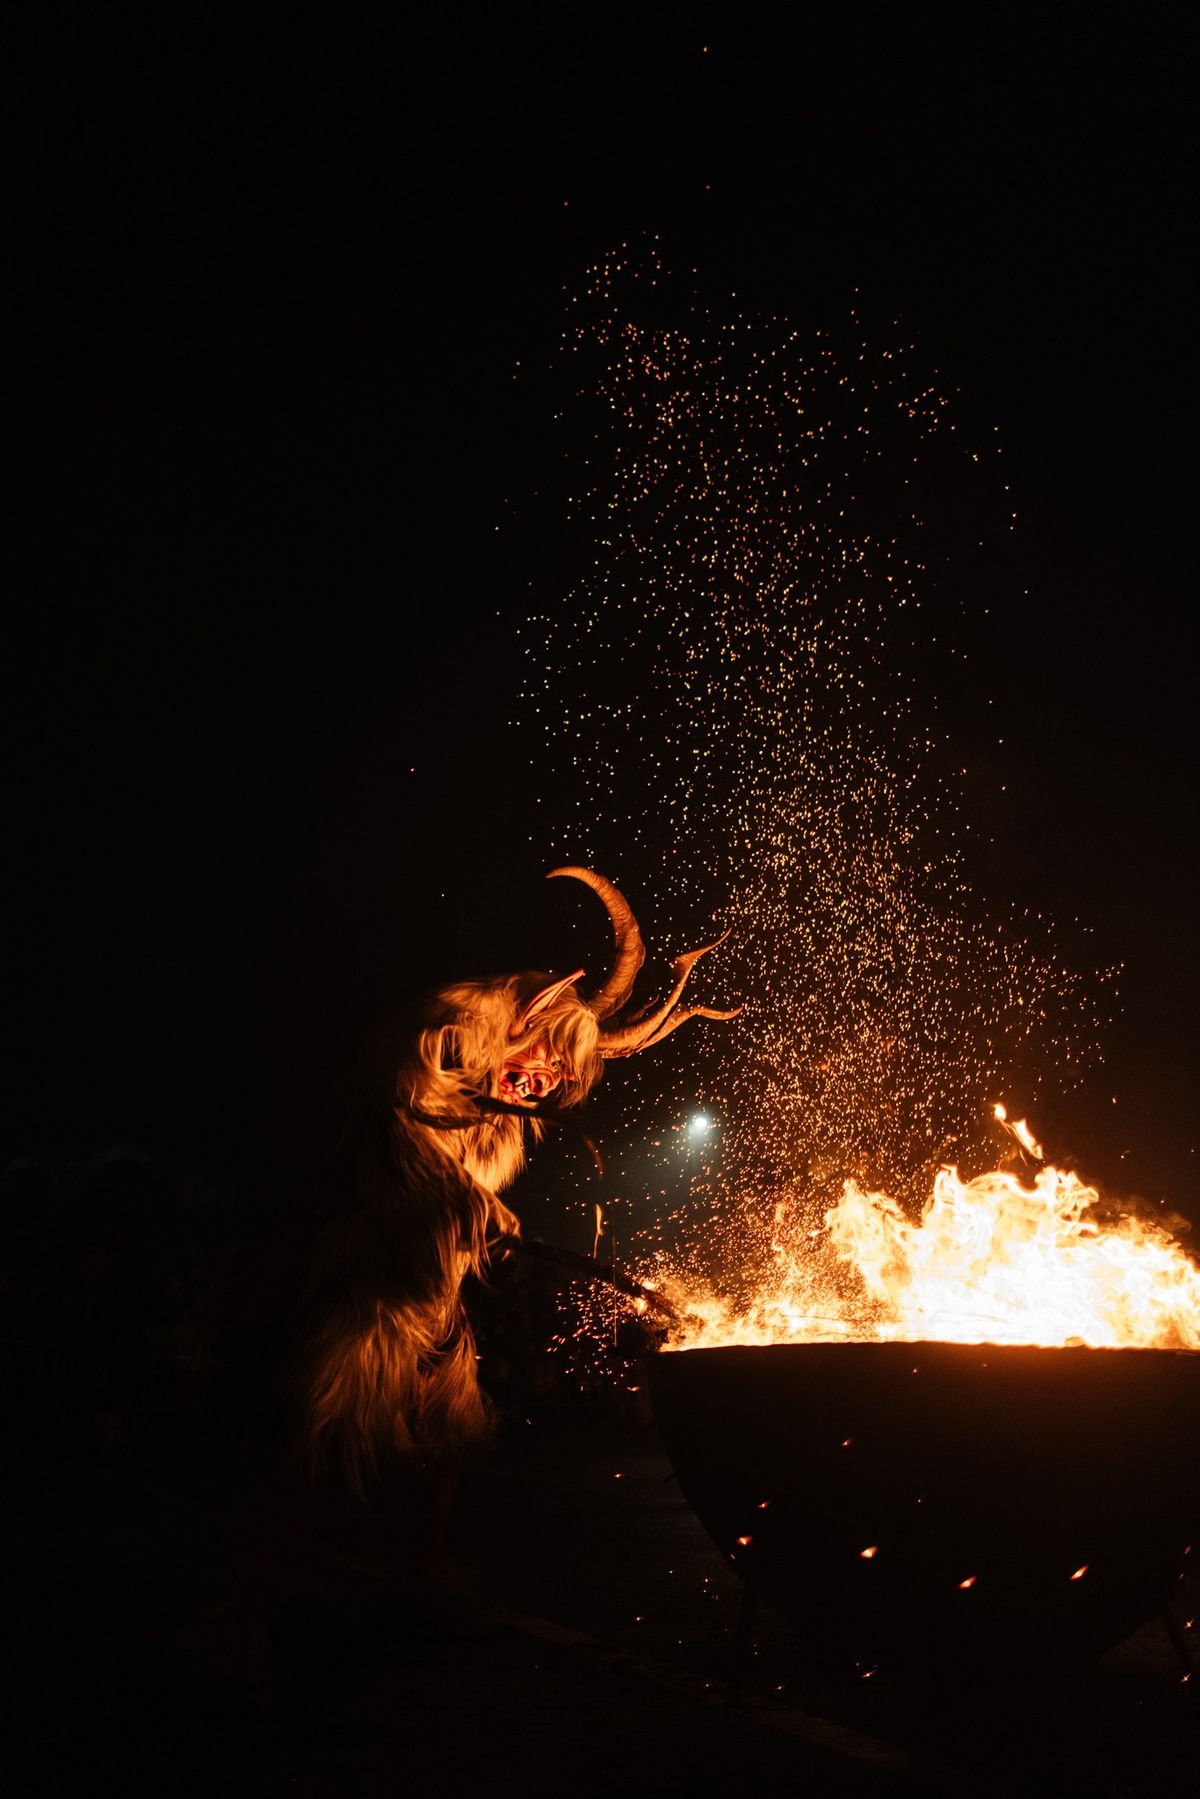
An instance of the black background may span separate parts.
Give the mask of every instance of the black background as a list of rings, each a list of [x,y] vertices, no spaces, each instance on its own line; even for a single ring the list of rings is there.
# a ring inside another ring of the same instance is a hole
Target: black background
[[[541,440],[513,403],[512,365],[547,354],[562,323],[562,296],[589,259],[649,231],[714,289],[810,323],[900,318],[973,429],[1000,427],[1020,527],[1010,553],[1030,598],[986,652],[1009,711],[1002,750],[966,730],[996,890],[1094,925],[1098,959],[1124,962],[1123,1011],[1106,1046],[1122,1124],[1102,1153],[1131,1152],[1146,1188],[1187,1210],[1194,1179],[1196,953],[1190,636],[1195,368],[1192,286],[1195,36],[1188,7],[792,10],[575,5],[406,21],[384,14],[216,16],[177,7],[136,17],[31,14],[19,34],[9,266],[16,459],[5,630],[6,1156],[75,1157],[124,1141],[228,1175],[303,1139],[310,1090],[376,1012],[417,981],[499,965],[558,965],[560,920],[540,881],[554,854],[529,803],[531,778],[505,728],[518,682],[514,621],[553,555],[500,525],[513,482],[537,476]]]

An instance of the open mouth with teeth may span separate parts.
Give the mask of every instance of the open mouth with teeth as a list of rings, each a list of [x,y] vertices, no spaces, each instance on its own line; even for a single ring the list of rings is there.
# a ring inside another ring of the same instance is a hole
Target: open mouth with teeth
[[[534,1105],[557,1090],[563,1082],[563,1070],[560,1062],[551,1056],[546,1045],[538,1044],[525,1055],[513,1058],[504,1064],[498,1083],[498,1097],[507,1103],[522,1105]]]

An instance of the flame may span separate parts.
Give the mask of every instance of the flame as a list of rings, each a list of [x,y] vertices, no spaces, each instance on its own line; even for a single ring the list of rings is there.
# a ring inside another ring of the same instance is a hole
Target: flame
[[[737,1302],[660,1275],[659,1284],[683,1320],[670,1339],[671,1348],[852,1339],[1110,1347],[1200,1349],[1200,1269],[1163,1225],[1127,1210],[1110,1222],[1101,1221],[1099,1193],[1074,1174],[1044,1163],[1028,1179],[999,1169],[964,1181],[953,1166],[940,1169],[921,1219],[913,1223],[896,1200],[846,1180],[840,1200],[825,1215],[824,1232],[790,1231],[779,1207],[769,1278]],[[1040,1153],[1023,1120],[1010,1128],[1030,1154]]]

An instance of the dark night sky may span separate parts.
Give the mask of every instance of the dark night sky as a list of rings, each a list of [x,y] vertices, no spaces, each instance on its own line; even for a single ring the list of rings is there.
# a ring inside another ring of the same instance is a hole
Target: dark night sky
[[[867,318],[902,318],[971,421],[1000,424],[1021,522],[1015,551],[1033,597],[1000,648],[1012,727],[978,778],[996,820],[996,886],[1093,922],[1107,958],[1126,962],[1126,1012],[1112,1054],[1176,1204],[1195,1180],[1177,1172],[1194,1130],[1197,990],[1191,662],[1182,638],[1192,580],[1196,35],[1188,7],[948,9],[797,13],[784,27],[759,8],[584,7],[500,8],[492,21],[372,27],[332,13],[323,29],[188,14],[31,26],[22,51],[9,256],[20,460],[6,635],[7,1057],[2,1151],[73,1155],[131,1140],[203,1167],[235,1164],[381,1003],[425,975],[557,957],[540,883],[549,848],[530,838],[529,784],[501,730],[517,671],[511,622],[544,549],[495,532],[507,483],[537,467],[540,446],[512,413],[511,365],[549,349],[563,292],[587,260],[648,230],[713,285],[811,324],[844,317],[855,289]],[[454,690],[465,667],[482,697],[467,718]]]

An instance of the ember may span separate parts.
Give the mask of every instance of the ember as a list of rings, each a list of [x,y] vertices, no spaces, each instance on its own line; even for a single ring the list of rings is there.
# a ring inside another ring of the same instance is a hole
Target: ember
[[[570,431],[569,477],[546,522],[563,543],[557,593],[532,582],[526,683],[519,712],[558,832],[597,861],[647,859],[649,887],[700,917],[715,898],[733,931],[723,967],[748,1007],[701,1072],[667,1057],[659,1066],[670,1095],[643,1084],[631,1118],[646,1129],[645,1191],[662,1201],[646,1240],[673,1242],[694,1230],[697,1258],[739,1269],[764,1243],[782,1180],[802,1183],[817,1228],[848,1175],[912,1208],[924,1202],[940,1163],[984,1169],[999,1125],[988,1105],[1020,1069],[1039,1102],[1076,1086],[1097,1062],[1119,971],[1092,967],[1094,945],[1060,923],[977,890],[969,876],[963,795],[978,773],[929,721],[964,690],[964,616],[929,571],[934,540],[968,592],[978,550],[990,557],[1013,520],[998,438],[977,443],[913,343],[868,333],[855,313],[831,329],[708,303],[653,239],[609,249],[571,285],[545,432]],[[961,514],[981,521],[969,552],[949,522]],[[995,702],[979,669],[970,683],[981,719]],[[988,609],[962,602],[978,642]],[[708,1255],[728,1223],[739,1240]],[[652,791],[654,831],[639,808]],[[667,1097],[677,1127],[660,1130]],[[684,1193],[680,1153],[693,1156]]]

